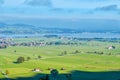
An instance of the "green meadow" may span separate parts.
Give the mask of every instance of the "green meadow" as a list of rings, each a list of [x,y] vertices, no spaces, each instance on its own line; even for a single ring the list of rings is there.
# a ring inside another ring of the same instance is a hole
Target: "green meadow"
[[[4,72],[7,70],[9,71],[9,75],[8,73],[9,78],[25,77],[29,77],[33,76],[37,74],[50,74],[50,70],[47,69],[49,68],[53,68],[58,70],[59,72],[59,74],[65,74],[72,73],[72,71],[80,71],[92,73],[106,72],[113,71],[118,71],[119,73],[120,67],[120,47],[119,43],[109,42],[91,41],[77,41],[81,43],[82,44],[74,45],[57,45],[39,46],[33,46],[29,47],[25,46],[10,46],[5,49],[0,49],[0,70]],[[20,57],[21,56],[25,58],[25,61],[22,63],[16,63],[18,57]],[[117,48],[109,50],[108,51],[107,47],[111,46],[109,45],[113,45]],[[38,68],[42,71],[40,72],[33,72],[32,70],[36,68]],[[17,39],[14,41],[18,42],[25,41],[25,39],[19,40],[21,39]],[[63,52],[66,51],[67,54],[62,56],[59,55]],[[93,52],[101,52],[105,53],[101,55],[100,54],[96,54]],[[0,77],[1,78],[5,78],[5,77],[1,72]],[[91,79],[83,78],[83,80],[89,80],[94,79],[90,77]],[[73,54],[76,50],[80,52],[77,52],[79,53]],[[27,57],[30,57],[30,60],[27,60]],[[41,56],[40,60],[39,58],[38,60],[38,56]],[[44,39],[47,41],[49,41],[53,39],[48,40]],[[110,52],[113,55],[109,55]],[[64,70],[61,70],[61,68],[64,68]],[[57,40],[58,39],[54,39],[53,41]],[[75,76],[78,78],[79,78],[79,76]],[[96,79],[94,80],[98,80],[100,79]],[[29,40],[31,40],[30,38]]]

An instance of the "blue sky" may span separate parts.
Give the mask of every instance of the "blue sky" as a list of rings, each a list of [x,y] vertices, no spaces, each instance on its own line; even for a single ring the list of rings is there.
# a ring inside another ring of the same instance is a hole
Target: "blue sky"
[[[42,17],[49,18],[49,17],[56,18],[87,18],[95,18],[100,19],[98,18],[111,19],[120,19],[120,0],[0,0],[0,16],[10,16],[25,17],[29,17],[44,18]]]

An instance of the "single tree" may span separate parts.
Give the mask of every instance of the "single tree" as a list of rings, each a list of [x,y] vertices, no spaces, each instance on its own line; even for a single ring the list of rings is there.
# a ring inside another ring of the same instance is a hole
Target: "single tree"
[[[17,63],[21,63],[25,61],[24,57],[18,57],[17,62]]]
[[[38,55],[38,59],[41,59],[43,57],[39,56]]]
[[[64,51],[63,54],[66,55],[67,55],[67,51]]]
[[[75,54],[79,53],[78,49],[77,51],[76,49]]]
[[[7,76],[9,73],[9,71],[7,69],[5,73],[6,73]]]

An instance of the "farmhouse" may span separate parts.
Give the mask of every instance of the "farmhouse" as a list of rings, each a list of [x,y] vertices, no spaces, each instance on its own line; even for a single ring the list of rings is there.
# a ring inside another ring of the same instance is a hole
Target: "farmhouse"
[[[38,68],[36,68],[32,71],[35,72],[40,72],[42,71]]]
[[[109,50],[114,49],[115,49],[115,46],[112,45],[108,47]]]

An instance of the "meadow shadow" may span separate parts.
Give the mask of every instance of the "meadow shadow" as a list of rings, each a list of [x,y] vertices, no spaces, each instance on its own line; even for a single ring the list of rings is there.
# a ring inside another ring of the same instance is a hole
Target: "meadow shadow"
[[[75,71],[71,71],[70,74],[72,74],[72,79],[75,80],[120,80],[120,71],[111,71],[97,72],[93,72],[83,71],[73,70]],[[19,77],[15,79],[8,79],[11,80],[41,80],[39,78],[44,76],[48,74],[37,73],[39,74],[34,75],[36,76],[28,77]],[[66,75],[67,74],[59,74],[60,78],[60,80],[67,80]],[[9,80],[5,78],[1,79],[0,80]]]

